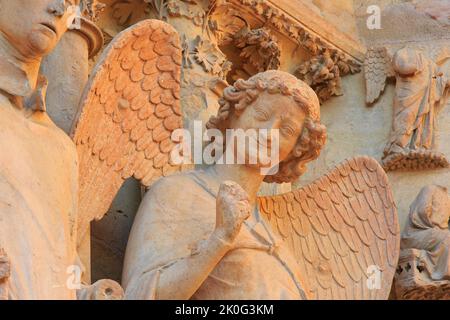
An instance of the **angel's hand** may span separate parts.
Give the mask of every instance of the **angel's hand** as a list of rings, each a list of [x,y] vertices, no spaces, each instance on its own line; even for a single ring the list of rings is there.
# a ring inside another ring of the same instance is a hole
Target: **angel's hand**
[[[214,232],[215,236],[224,241],[231,243],[233,243],[237,237],[241,229],[243,222],[250,217],[251,209],[248,196],[241,186],[234,182],[230,181],[226,181],[221,184],[217,198],[216,205],[216,228]]]

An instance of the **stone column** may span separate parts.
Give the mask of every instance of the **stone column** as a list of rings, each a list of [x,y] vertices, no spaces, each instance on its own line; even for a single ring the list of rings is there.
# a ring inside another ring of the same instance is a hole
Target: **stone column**
[[[87,19],[81,18],[80,28],[69,30],[63,37],[58,45],[52,53],[44,59],[41,68],[41,73],[48,78],[49,82],[46,99],[47,105],[47,112],[54,122],[69,135],[72,124],[77,111],[79,102],[89,75],[89,59],[96,55],[103,46],[103,39],[101,31],[96,27],[94,23]]]
[[[68,134],[70,134],[73,122],[78,110],[80,99],[89,76],[89,59],[95,56],[103,46],[103,37],[101,32],[94,23],[85,18],[80,18],[80,28],[74,28],[68,31],[63,37],[58,45],[52,53],[44,59],[41,68],[41,73],[46,76],[49,82],[46,99],[48,113],[57,126],[64,130]],[[90,237],[86,237],[78,249],[79,256],[85,268],[85,272],[83,276],[83,281],[90,284]]]

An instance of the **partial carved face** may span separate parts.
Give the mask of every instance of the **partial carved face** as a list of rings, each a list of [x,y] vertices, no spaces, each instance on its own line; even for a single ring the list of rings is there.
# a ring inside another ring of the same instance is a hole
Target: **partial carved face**
[[[295,147],[300,136],[303,130],[304,121],[306,117],[305,113],[294,100],[292,97],[280,94],[271,94],[267,92],[262,92],[254,102],[247,106],[239,116],[233,115],[230,124],[230,129],[244,129],[242,130],[254,129],[258,132],[262,129],[266,129],[269,134],[266,139],[260,139],[262,135],[258,135],[258,140],[257,142],[258,148],[267,148],[267,154],[278,151],[273,149],[276,144],[272,143],[270,134],[271,130],[277,130],[279,139],[278,146],[279,162],[285,160]],[[248,150],[245,159],[249,159]],[[257,166],[261,165],[259,160]],[[272,162],[271,165],[276,165]]]
[[[73,15],[70,9],[79,4],[79,0],[0,0],[0,31],[6,38],[19,52],[24,58],[39,58],[44,56],[51,52],[55,47],[72,22]]]

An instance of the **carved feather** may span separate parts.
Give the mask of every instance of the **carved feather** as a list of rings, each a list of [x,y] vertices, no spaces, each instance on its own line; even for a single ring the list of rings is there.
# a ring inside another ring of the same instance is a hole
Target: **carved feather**
[[[374,159],[367,157],[358,157],[346,161],[308,186],[281,196],[259,198],[259,204],[265,209],[260,211],[266,216],[277,216],[270,220],[274,230],[279,230],[280,235],[291,248],[307,281],[315,299],[388,299],[399,253],[400,238],[397,212],[385,172]],[[377,290],[370,289],[367,284],[369,266],[377,266],[381,272],[381,288]],[[278,203],[276,211],[266,205],[272,201]],[[280,203],[285,200],[286,206]],[[287,227],[288,223],[292,228]]]
[[[387,78],[395,76],[392,66],[391,59],[387,50],[384,46],[379,48],[372,48],[368,49],[365,60],[364,65],[364,72],[366,83],[366,101],[369,105],[373,103],[378,99],[385,88]]]
[[[72,132],[78,151],[80,171],[79,211],[78,234],[79,240],[83,239],[90,222],[103,217],[124,181],[132,176],[139,180],[143,185],[148,186],[156,179],[178,170],[179,166],[173,166],[169,161],[169,155],[175,144],[170,139],[172,131],[182,127],[181,111],[179,98],[181,70],[181,50],[179,37],[176,31],[168,24],[158,20],[146,20],[135,25],[119,34],[106,49],[94,70],[84,92],[80,105],[78,121]]]

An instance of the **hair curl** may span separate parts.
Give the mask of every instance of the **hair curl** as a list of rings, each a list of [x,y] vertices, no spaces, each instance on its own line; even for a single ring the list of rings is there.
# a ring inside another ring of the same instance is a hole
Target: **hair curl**
[[[218,129],[224,132],[230,127],[230,119],[233,114],[239,116],[249,104],[255,101],[261,92],[267,92],[271,94],[281,94],[287,96],[291,96],[297,104],[305,113],[306,117],[304,123],[303,131],[298,140],[296,145],[291,152],[279,165],[279,169],[276,174],[266,176],[264,181],[271,183],[279,183],[292,182],[298,179],[306,170],[306,164],[318,158],[320,152],[326,141],[326,127],[320,123],[320,104],[316,94],[307,84],[292,75],[285,72],[271,70],[256,75],[247,80],[237,80],[234,85],[226,88],[222,97],[219,102],[220,106],[217,116],[212,116],[206,126],[209,129]]]

